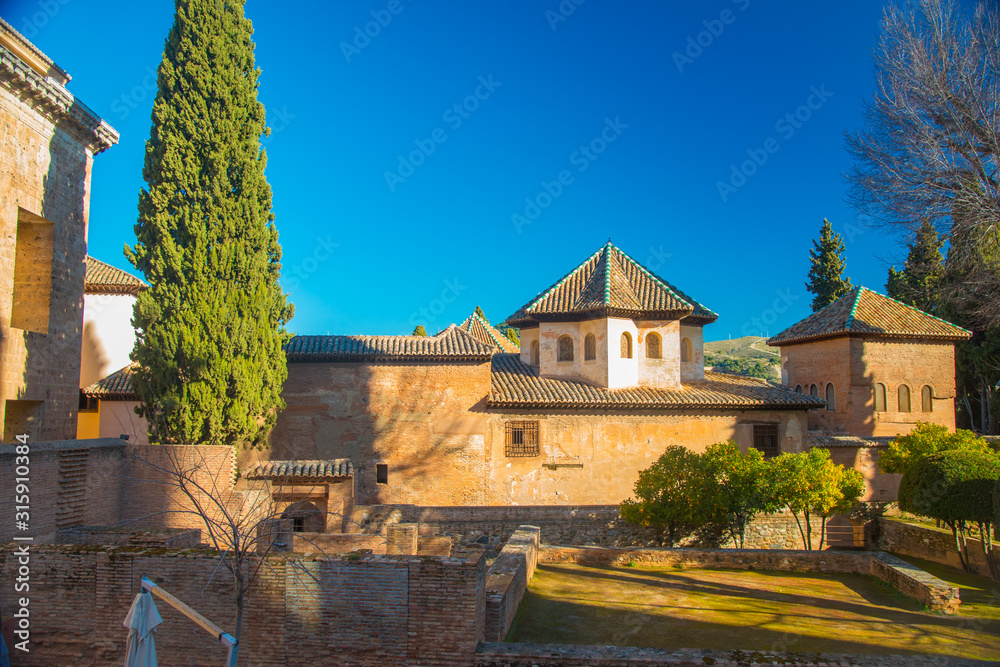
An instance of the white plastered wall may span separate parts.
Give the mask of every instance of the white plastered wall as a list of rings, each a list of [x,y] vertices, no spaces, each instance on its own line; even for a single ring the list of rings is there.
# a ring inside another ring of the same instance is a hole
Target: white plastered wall
[[[682,377],[680,358],[680,326],[678,320],[644,320],[637,323],[639,335],[636,351],[638,358],[638,384],[646,386],[673,388],[680,388]],[[647,359],[647,336],[655,333],[661,337],[661,359]]]
[[[703,327],[699,326],[693,326],[681,325],[679,333],[679,341],[686,337],[690,339],[692,343],[692,350],[693,356],[691,362],[681,362],[680,366],[681,370],[681,381],[699,380],[704,379],[705,375],[704,370],[704,352]]]
[[[638,328],[632,320],[628,319],[608,318],[607,323],[608,332],[607,337],[609,351],[608,358],[608,388],[618,388],[636,386],[639,382],[638,359]],[[621,334],[628,331],[632,338],[632,359],[621,359],[620,350]]]
[[[531,353],[532,343],[539,340],[539,327],[525,329],[520,329],[520,358],[523,363],[530,365],[532,364]]]
[[[81,358],[80,386],[85,387],[128,365],[136,340],[136,334],[131,322],[133,308],[136,298],[131,295],[85,294],[84,302],[83,336]]]
[[[580,322],[544,322],[539,325],[540,339],[540,374],[544,376],[563,377],[583,377],[583,341]],[[558,361],[558,339],[565,335],[570,336],[573,340],[574,353],[572,361]]]

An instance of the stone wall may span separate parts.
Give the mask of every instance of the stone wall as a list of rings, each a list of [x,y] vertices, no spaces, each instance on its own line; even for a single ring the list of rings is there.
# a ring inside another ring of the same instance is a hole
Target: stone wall
[[[539,528],[532,526],[521,526],[510,538],[487,573],[486,586],[486,641],[503,641],[512,625],[520,603],[527,589],[528,584],[534,573],[537,562],[539,546]]]
[[[141,531],[126,529],[117,529],[106,526],[80,527],[57,531],[55,544],[78,545],[146,547],[157,547],[167,549],[186,549],[201,546],[201,532],[197,529],[176,529],[164,528]]]
[[[483,639],[485,623],[484,564],[481,560],[370,556],[327,558],[269,558],[248,594],[240,654],[261,667],[293,665],[471,665],[475,644]],[[64,546],[32,546],[31,551],[30,653],[13,652],[20,666],[122,665],[127,631],[122,625],[143,573],[227,631],[234,632],[235,610],[231,577],[217,566],[216,552],[198,549],[168,553],[158,550]],[[163,665],[221,665],[226,654],[220,643],[159,599],[156,605],[165,622],[156,631],[157,652]],[[9,546],[0,549],[3,600],[13,599],[12,585],[18,565]]]
[[[908,523],[899,519],[887,517],[879,517],[869,528],[868,538],[872,547],[892,553],[919,558],[962,570],[953,535],[949,529]],[[984,577],[991,577],[989,566],[982,551],[982,545],[978,539],[968,539],[968,548],[970,565],[973,572]]]

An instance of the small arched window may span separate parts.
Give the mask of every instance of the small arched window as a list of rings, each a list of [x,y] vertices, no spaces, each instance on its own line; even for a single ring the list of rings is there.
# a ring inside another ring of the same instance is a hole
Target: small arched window
[[[584,348],[584,360],[596,360],[596,339],[595,334],[586,334]]]
[[[649,333],[646,337],[646,357],[650,359],[660,359],[662,356],[662,345],[660,336],[656,333]]]
[[[874,390],[874,402],[875,406],[874,408],[875,412],[886,412],[887,394],[886,386],[881,383],[876,383]]]
[[[531,342],[530,351],[530,361],[532,365],[537,366],[539,365],[539,342],[536,340]]]
[[[681,342],[681,362],[689,362],[693,361],[693,346],[690,338],[684,337]]]
[[[910,395],[910,388],[904,384],[899,386],[898,395],[898,404],[899,412],[911,412]]]
[[[574,360],[574,350],[573,339],[567,335],[563,335],[558,340],[558,361],[562,362]]]
[[[819,393],[818,391],[818,387],[815,383],[810,386],[810,390],[809,392],[811,396],[818,397]]]
[[[629,332],[623,332],[621,336],[621,358],[626,359],[632,359],[632,338]]]
[[[922,411],[928,413],[933,412],[933,390],[929,385],[925,385],[922,390]]]
[[[827,411],[835,411],[835,388],[833,383],[828,383],[825,390],[826,408]]]
[[[800,394],[804,393],[803,392],[803,390],[802,385],[798,384],[800,385],[796,385],[795,389],[795,393]]]

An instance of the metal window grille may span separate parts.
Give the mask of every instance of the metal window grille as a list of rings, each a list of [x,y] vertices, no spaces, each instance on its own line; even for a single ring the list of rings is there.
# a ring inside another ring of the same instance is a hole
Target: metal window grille
[[[533,457],[539,455],[538,422],[534,421],[512,421],[505,423],[505,456],[510,457]]]
[[[778,443],[778,425],[771,423],[769,424],[753,424],[753,431],[754,447],[762,452],[766,458],[771,458],[780,454],[780,447]]]

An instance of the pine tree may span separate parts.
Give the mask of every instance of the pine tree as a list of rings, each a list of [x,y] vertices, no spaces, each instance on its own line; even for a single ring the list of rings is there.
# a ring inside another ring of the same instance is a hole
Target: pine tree
[[[513,327],[508,326],[504,332],[506,337],[511,341],[520,347],[519,330]]]
[[[488,324],[489,324],[489,322],[480,306],[477,305],[475,309],[475,315],[479,316],[481,318]]]
[[[289,339],[284,326],[294,313],[279,285],[281,251],[271,209],[271,191],[265,177],[266,156],[259,142],[266,130],[264,106],[257,100],[259,70],[255,66],[251,23],[244,15],[242,1],[222,3],[206,0],[177,0],[174,24],[169,32],[158,74],[158,90],[153,109],[153,125],[146,146],[143,174],[147,187],[140,190],[136,245],[124,252],[151,286],[138,297],[133,316],[139,340],[131,358],[139,364],[134,386],[142,400],[152,439],[157,442],[261,446],[284,404],[279,394],[287,373],[283,344]]]
[[[808,291],[815,295],[812,304],[812,311],[816,312],[851,291],[853,287],[849,278],[843,276],[845,261],[842,256],[845,248],[841,236],[833,232],[832,227],[828,220],[824,219],[819,241],[813,241],[814,246],[810,253],[811,267],[809,271],[809,281],[805,285]]]
[[[428,335],[423,325],[417,325],[413,331],[412,335],[417,336],[421,336],[426,337]]]
[[[944,258],[941,252],[945,240],[929,221],[925,221],[918,230],[913,243],[908,244],[909,252],[902,271],[896,271],[894,267],[890,267],[886,289],[890,297],[929,313],[936,313],[940,302],[939,288],[944,274]]]

